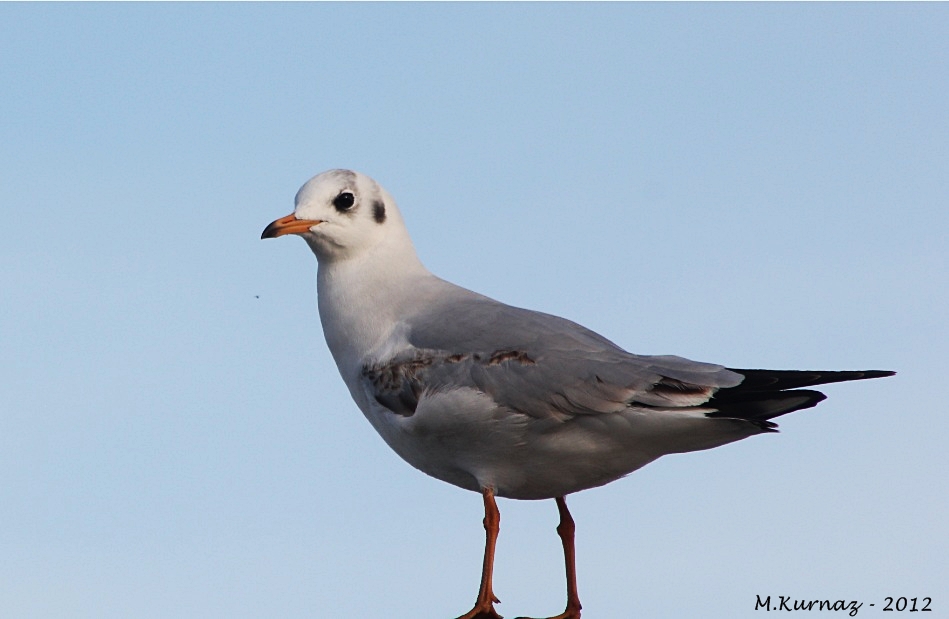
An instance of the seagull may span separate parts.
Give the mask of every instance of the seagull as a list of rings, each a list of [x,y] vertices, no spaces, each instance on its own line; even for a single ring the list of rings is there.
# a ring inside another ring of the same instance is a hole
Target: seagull
[[[438,278],[421,264],[395,201],[375,180],[352,170],[334,169],[311,178],[296,194],[294,212],[269,224],[260,237],[302,236],[318,260],[318,309],[326,342],[355,403],[382,438],[406,462],[432,477],[481,494],[484,506],[485,549],[479,591],[473,608],[457,619],[498,619],[492,576],[500,516],[495,497],[529,500],[555,499],[560,519],[556,530],[563,546],[567,586],[565,611],[552,619],[580,619],[575,563],[575,525],[566,504],[566,495],[612,482],[667,454],[705,450],[778,429],[772,418],[816,405],[826,397],[808,386],[893,375],[890,371],[805,371],[734,369],[675,356],[646,356],[629,353],[603,336],[566,319],[505,304]]]

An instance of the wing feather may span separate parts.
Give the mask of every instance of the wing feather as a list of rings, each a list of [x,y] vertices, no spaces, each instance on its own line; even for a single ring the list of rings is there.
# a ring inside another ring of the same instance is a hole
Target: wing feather
[[[602,336],[566,319],[503,305],[489,300],[468,301],[456,308],[440,308],[438,316],[453,316],[450,325],[434,316],[418,316],[409,322],[406,332],[410,349],[388,360],[370,360],[362,369],[369,391],[378,403],[401,415],[412,415],[424,394],[452,388],[472,388],[489,395],[498,405],[538,419],[619,412],[633,405],[670,408],[692,407],[706,403],[719,388],[739,385],[742,376],[721,366],[670,356],[645,356],[630,354]]]
[[[818,404],[825,396],[818,391],[799,388],[811,385],[889,376],[891,371],[855,371],[851,372],[740,370],[673,356],[645,356],[628,353],[601,335],[563,318],[505,305],[470,293],[455,302],[441,305],[408,319],[400,336],[406,337],[409,347],[390,359],[367,360],[362,373],[366,390],[378,403],[399,415],[410,417],[426,394],[459,388],[472,388],[490,396],[497,405],[539,419],[558,419],[622,411],[632,406],[659,410],[696,409],[709,416],[745,419],[768,431],[776,426],[766,420]]]

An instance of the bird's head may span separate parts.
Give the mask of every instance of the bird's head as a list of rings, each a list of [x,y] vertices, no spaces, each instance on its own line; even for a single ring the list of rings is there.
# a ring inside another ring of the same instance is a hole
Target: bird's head
[[[336,169],[321,173],[304,184],[296,195],[294,212],[269,224],[263,232],[261,238],[274,238],[288,234],[295,234],[304,238],[321,261],[333,261],[359,255],[381,246],[411,245],[398,210],[392,197],[370,177],[350,170]]]

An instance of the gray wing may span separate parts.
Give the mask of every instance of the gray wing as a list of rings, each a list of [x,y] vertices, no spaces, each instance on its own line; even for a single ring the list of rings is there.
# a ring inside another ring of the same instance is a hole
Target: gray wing
[[[479,297],[420,313],[409,320],[407,337],[413,348],[397,357],[365,365],[362,376],[371,384],[371,392],[380,404],[400,415],[412,415],[424,395],[460,387],[473,388],[490,396],[498,405],[536,418],[567,417],[620,411],[632,405],[663,408],[696,407],[708,401],[718,389],[738,385],[744,377],[721,366],[696,362],[676,356],[642,356],[628,353],[600,335],[564,318],[517,308]]]

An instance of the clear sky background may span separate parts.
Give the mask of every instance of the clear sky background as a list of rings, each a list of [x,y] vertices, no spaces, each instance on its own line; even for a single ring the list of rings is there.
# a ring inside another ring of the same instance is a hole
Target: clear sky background
[[[480,497],[423,476],[391,453],[351,402],[324,342],[316,311],[315,260],[299,239],[258,240],[265,224],[290,212],[297,187],[327,167],[350,167],[372,175],[397,198],[424,263],[438,275],[507,302],[570,317],[637,353],[681,355],[741,367],[898,370],[896,378],[827,387],[828,402],[781,419],[782,432],[706,452],[664,458],[623,480],[569,498],[578,526],[579,589],[587,618],[754,618],[756,596],[861,601],[859,616],[882,616],[886,596],[931,597],[934,618],[949,614],[949,459],[946,455],[949,283],[949,5],[945,4],[235,4],[3,4],[0,14],[0,616],[15,618],[447,618],[468,610],[476,595],[483,543]],[[565,600],[555,504],[503,500],[495,586],[504,616],[556,614]]]

